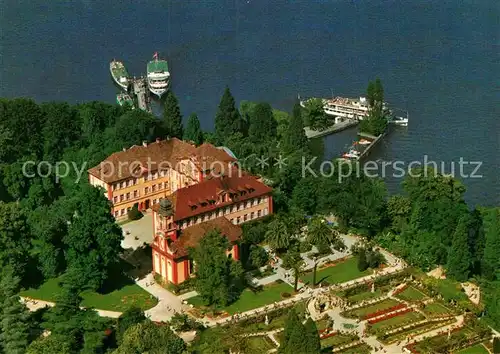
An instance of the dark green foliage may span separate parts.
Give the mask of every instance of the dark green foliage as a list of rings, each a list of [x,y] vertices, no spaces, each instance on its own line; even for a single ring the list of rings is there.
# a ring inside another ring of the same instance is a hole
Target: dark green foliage
[[[269,257],[267,253],[264,248],[260,247],[261,246],[251,245],[250,248],[249,261],[252,267],[255,268],[259,268],[267,264]]]
[[[250,139],[256,143],[260,142],[264,142],[270,139],[276,138],[277,134],[277,123],[273,115],[272,107],[267,103],[257,103],[253,109],[250,115],[249,126],[248,132]]]
[[[109,201],[104,196],[101,190],[87,185],[83,187],[78,196],[78,204],[73,217],[69,226],[68,234],[64,238],[64,242],[67,248],[66,260],[69,268],[81,273],[80,281],[82,286],[95,290],[100,288],[118,263],[121,247],[120,243],[123,237],[121,229],[116,223],[111,214]]]
[[[66,342],[59,337],[51,335],[51,336],[40,338],[35,341],[31,343],[26,352],[26,354],[55,354],[53,353],[62,354],[69,354],[74,353],[71,349],[70,344]]]
[[[235,101],[228,87],[226,87],[220,102],[218,108],[215,118],[215,132],[217,143],[222,144],[232,135],[238,132],[244,134],[244,122],[235,106]]]
[[[295,151],[300,150],[308,150],[308,143],[307,138],[305,134],[303,121],[302,114],[302,109],[299,102],[295,102],[293,109],[293,113],[290,119],[290,121],[284,134],[283,145],[282,149],[285,154],[289,154]]]
[[[318,330],[314,321],[310,318],[304,323],[305,336],[304,340],[305,344],[305,353],[312,353],[310,354],[320,353],[321,346],[320,341]]]
[[[118,343],[122,343],[123,336],[127,329],[136,324],[143,322],[146,318],[143,311],[137,307],[131,307],[120,315],[117,322],[116,333],[116,338]]]
[[[264,241],[265,237],[266,229],[266,224],[262,221],[257,221],[255,222],[245,223],[242,225],[243,233],[243,241],[247,244],[252,244],[256,245]]]
[[[265,238],[268,243],[273,249],[278,250],[286,249],[290,244],[291,239],[291,235],[290,235],[285,221],[277,217],[273,220],[267,225],[267,230],[265,234]]]
[[[333,123],[333,119],[328,115],[324,111],[324,105],[322,99],[317,98],[315,99],[311,99],[306,102],[304,112],[304,119],[305,125],[314,130],[323,130],[330,127]]]
[[[133,221],[134,220],[138,220],[142,218],[143,217],[143,213],[142,212],[138,210],[138,205],[134,205],[127,213],[128,219]]]
[[[193,112],[189,117],[188,119],[186,128],[184,132],[184,140],[190,141],[194,142],[197,146],[201,145],[203,142],[203,133],[201,129],[200,122],[197,115]]]
[[[318,189],[318,177],[309,176],[299,180],[293,189],[292,198],[293,204],[302,210],[307,215],[312,215],[316,212],[318,200],[318,195],[320,192]]]
[[[189,316],[187,314],[175,313],[175,315],[171,318],[170,323],[170,324],[175,331],[184,332],[194,330],[204,329],[202,324],[197,322]]]
[[[0,347],[5,353],[20,354],[24,354],[29,343],[30,319],[29,312],[25,305],[21,303],[18,293],[20,278],[15,276],[11,267],[2,268],[0,283]]]
[[[361,248],[358,253],[358,262],[357,266],[359,271],[365,271],[367,268],[368,270],[369,265],[367,261],[366,254],[366,250],[363,248]]]
[[[388,114],[384,110],[383,106],[384,96],[384,92],[381,80],[377,78],[374,82],[369,82],[367,90],[367,98],[370,106],[369,111],[369,116],[362,120],[360,126],[360,131],[376,136],[382,134],[387,128],[388,121],[386,115]]]
[[[238,298],[244,286],[243,278],[243,269],[240,263],[227,257],[226,252],[229,248],[229,244],[226,238],[222,236],[218,231],[209,231],[201,240],[196,248],[191,250],[190,254],[197,266],[196,270],[195,287],[197,291],[207,304],[211,305],[224,307]]]
[[[336,250],[341,251],[345,249],[345,245],[342,240],[339,236],[338,232],[328,225],[324,219],[317,217],[310,219],[308,223],[307,232],[307,241],[312,244],[317,246],[319,248],[325,248],[329,251],[329,246],[332,245]]]
[[[146,320],[129,328],[124,334],[122,342],[114,354],[140,354],[148,352],[149,353],[160,353],[179,354],[183,353],[186,348],[184,341],[180,338],[167,326],[160,326],[156,325],[150,321]]]
[[[493,340],[493,353],[500,353],[500,339],[499,337],[495,337]]]
[[[485,242],[483,260],[483,274],[490,279],[496,279],[500,280],[500,212],[500,208],[491,208],[482,210],[485,236]]]
[[[460,219],[453,235],[451,248],[448,255],[447,274],[457,280],[462,282],[467,280],[469,276],[472,258],[471,257],[468,241],[468,229],[469,225],[467,216]]]
[[[166,96],[164,101],[163,122],[164,131],[165,135],[171,137],[175,137],[179,139],[183,139],[183,132],[182,117],[179,106],[178,101],[172,90],[169,90]]]

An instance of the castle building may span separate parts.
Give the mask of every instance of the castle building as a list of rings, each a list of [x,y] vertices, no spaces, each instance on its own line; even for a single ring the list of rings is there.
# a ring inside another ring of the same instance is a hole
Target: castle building
[[[154,240],[152,244],[153,271],[161,276],[164,280],[177,285],[189,278],[193,273],[194,266],[188,255],[188,247],[196,247],[198,240],[211,230],[218,230],[223,236],[227,237],[231,246],[227,253],[229,257],[239,260],[239,250],[238,241],[241,236],[240,224],[266,216],[273,213],[272,189],[253,176],[234,172],[232,175],[206,179],[200,183],[179,189],[153,206],[153,220]]]
[[[141,145],[135,145],[128,149],[114,153],[99,164],[88,170],[90,184],[104,188],[106,197],[112,202],[112,214],[118,219],[126,217],[128,211],[136,204],[140,210],[145,210],[158,203],[161,197],[171,194],[181,188],[202,182],[206,178],[232,167],[236,163],[236,159],[223,149],[218,148],[210,144],[203,144],[199,147],[175,138],[164,140],[158,140],[149,144],[145,142]]]

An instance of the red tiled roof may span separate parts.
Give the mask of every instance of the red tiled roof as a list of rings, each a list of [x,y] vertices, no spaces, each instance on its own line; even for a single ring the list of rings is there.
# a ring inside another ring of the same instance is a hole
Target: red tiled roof
[[[235,242],[241,238],[242,234],[242,229],[238,226],[233,224],[223,216],[215,219],[201,223],[185,228],[178,239],[171,244],[170,246],[176,258],[186,256],[190,247],[196,247],[203,236],[213,230],[218,230],[221,234],[227,238],[230,243]]]
[[[249,175],[236,175],[232,174],[231,176],[226,176],[209,179],[197,184],[180,189],[173,193],[175,202],[174,207],[174,221],[178,221],[186,218],[204,213],[222,207],[270,193],[272,189],[263,183],[258,181],[256,177]],[[229,200],[224,203],[218,202],[218,194],[222,191],[229,193],[235,193],[238,191],[245,191],[246,193],[242,195],[235,196],[233,200]],[[203,207],[198,203],[202,201],[208,204]],[[214,204],[208,203],[209,199],[217,202]],[[190,208],[192,205],[196,205],[195,209]]]
[[[193,157],[196,158],[196,163],[201,170],[205,170],[213,164],[216,170],[221,168],[217,165],[224,165],[237,161],[221,149],[217,148],[211,144],[205,143],[197,147],[191,144],[175,138],[166,140],[158,141],[145,145],[135,145],[124,151],[115,152],[99,164],[88,170],[88,173],[108,183],[114,182],[132,177],[137,177],[142,173],[147,172],[148,163],[152,171],[157,171],[159,167],[170,167],[175,168],[177,163],[181,160]],[[222,164],[214,164],[217,161]]]

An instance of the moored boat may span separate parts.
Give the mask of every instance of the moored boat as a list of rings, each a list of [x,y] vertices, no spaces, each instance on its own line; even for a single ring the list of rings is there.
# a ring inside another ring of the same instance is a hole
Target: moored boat
[[[147,67],[147,79],[149,90],[160,98],[168,89],[170,79],[170,75],[167,61],[159,59],[158,53],[156,52],[153,57],[153,60],[148,62]]]
[[[133,109],[135,108],[133,99],[131,98],[129,94],[125,93],[119,93],[116,98],[117,102],[120,106],[124,106],[128,105],[129,106]]]
[[[112,77],[116,84],[120,86],[122,89],[127,90],[129,83],[129,75],[123,63],[123,62],[113,59],[110,63],[110,72]]]

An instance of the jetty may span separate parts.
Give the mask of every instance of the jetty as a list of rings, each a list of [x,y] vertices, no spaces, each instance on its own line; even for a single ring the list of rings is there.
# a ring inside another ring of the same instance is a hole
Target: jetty
[[[323,130],[314,130],[309,128],[311,127],[304,127],[305,134],[308,139],[316,138],[326,136],[349,128],[354,126],[358,124],[359,120],[347,119],[346,120],[336,123],[328,128]]]
[[[137,98],[138,108],[142,110],[150,113],[152,112],[151,105],[150,97],[148,93],[148,88],[146,78],[142,77],[136,78],[135,77],[132,79],[133,91],[134,94]]]

